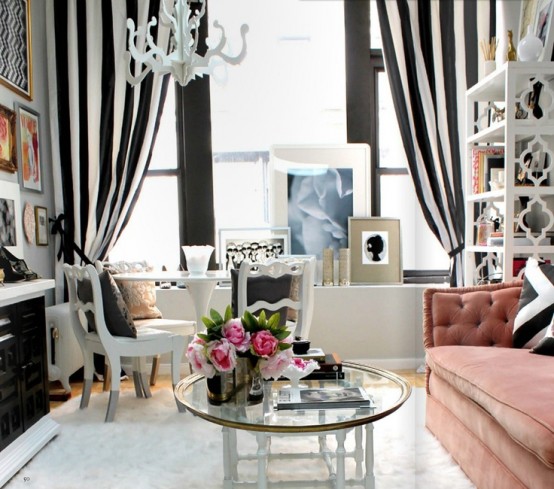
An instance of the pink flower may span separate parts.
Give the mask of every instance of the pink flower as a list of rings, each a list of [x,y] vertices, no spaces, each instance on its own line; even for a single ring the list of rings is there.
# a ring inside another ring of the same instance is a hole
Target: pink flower
[[[291,364],[298,369],[302,371],[303,371],[312,363],[317,363],[312,360],[308,361],[305,361],[304,359],[297,357],[293,357],[295,358],[292,358]]]
[[[222,328],[222,334],[231,344],[235,346],[236,350],[240,352],[245,352],[249,349],[250,345],[250,333],[246,332],[243,326],[240,318],[234,318],[236,319],[231,319],[224,324]]]
[[[207,351],[208,357],[212,363],[219,372],[225,372],[233,370],[236,364],[236,349],[227,339],[223,338],[224,339],[209,342]]]
[[[205,350],[206,348],[206,343],[195,335],[193,339],[189,344],[186,355],[194,371],[208,378],[212,378],[216,372],[212,364],[210,364],[206,356]]]
[[[263,379],[269,379],[271,378],[276,379],[280,377],[282,373],[287,367],[291,363],[291,359],[293,354],[292,349],[285,349],[266,359],[261,359],[258,363]]]
[[[279,341],[267,330],[261,330],[253,334],[251,339],[253,352],[260,357],[267,358],[273,355],[277,350]]]

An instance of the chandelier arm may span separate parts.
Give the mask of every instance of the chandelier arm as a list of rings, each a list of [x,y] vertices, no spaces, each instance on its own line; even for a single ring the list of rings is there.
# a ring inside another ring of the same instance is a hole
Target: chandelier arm
[[[155,43],[150,31],[150,27],[155,26],[157,22],[154,16],[149,24],[148,22],[147,28],[140,27],[136,30],[134,29],[135,25],[132,19],[128,19],[127,25],[129,33],[128,51],[137,62],[145,64],[151,63],[160,63],[156,58],[158,56],[161,58],[161,63],[164,63],[166,59],[166,55],[163,49],[159,48]],[[136,38],[143,35],[147,31],[145,36],[147,45],[150,49],[142,53],[136,48]]]
[[[218,56],[228,63],[234,65],[239,64],[244,59],[247,50],[246,41],[246,34],[250,28],[245,24],[242,25],[240,30],[242,41],[242,45],[240,53],[235,56],[231,56],[224,53],[222,51],[227,41],[225,34],[225,30],[217,20],[213,22],[213,26],[221,31],[220,41],[216,47],[208,51],[204,57],[205,63],[201,63],[207,66],[211,57]]]
[[[127,52],[123,54],[127,64],[127,70],[126,77],[128,82],[133,85],[136,85],[142,82],[147,75],[152,71],[152,65],[146,65],[145,69],[137,76],[134,76],[131,72],[130,64],[131,58],[131,53]]]

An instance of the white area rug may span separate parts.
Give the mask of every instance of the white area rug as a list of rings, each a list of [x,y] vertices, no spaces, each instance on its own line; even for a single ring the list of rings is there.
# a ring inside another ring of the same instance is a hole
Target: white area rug
[[[222,445],[220,428],[189,414],[179,414],[171,393],[167,389],[156,392],[151,399],[137,399],[132,392],[125,392],[121,395],[114,424],[103,423],[108,399],[107,393],[93,395],[88,410],[78,410],[80,398],[74,398],[52,412],[51,416],[61,424],[61,433],[40,452],[6,485],[4,489],[109,489],[218,489],[222,487]],[[470,489],[474,487],[438,442],[424,427],[425,394],[423,389],[417,388],[404,406],[395,413],[374,423],[376,489],[443,489]],[[325,478],[324,465],[305,461],[292,468],[288,462],[272,462],[271,474],[283,479],[290,478],[290,474],[308,479]],[[307,448],[317,451],[314,438],[273,438],[272,449]],[[239,437],[239,448],[254,447],[254,437],[242,432]],[[240,474],[255,479],[255,466],[242,461]],[[352,435],[346,441],[352,444]],[[280,471],[286,463],[286,471]]]

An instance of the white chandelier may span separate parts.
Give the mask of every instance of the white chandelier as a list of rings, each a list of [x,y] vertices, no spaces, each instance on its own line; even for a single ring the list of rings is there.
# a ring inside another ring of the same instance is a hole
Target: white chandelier
[[[180,85],[185,86],[193,79],[211,73],[213,66],[213,60],[217,57],[230,64],[235,65],[240,63],[246,55],[246,43],[245,36],[248,31],[248,27],[245,23],[241,26],[242,48],[240,53],[234,57],[222,52],[227,41],[224,28],[215,20],[213,26],[221,31],[221,36],[216,46],[209,49],[203,57],[196,52],[198,46],[200,21],[206,11],[206,0],[197,0],[201,5],[200,11],[196,10],[192,12],[188,0],[175,0],[172,16],[166,7],[166,2],[162,0],[162,14],[160,18],[160,23],[171,28],[171,37],[169,53],[157,46],[150,31],[152,27],[157,26],[157,19],[153,17],[146,27],[142,26],[136,29],[133,19],[127,19],[127,27],[129,31],[128,51],[126,57],[128,65],[127,80],[131,85],[138,85],[149,72],[164,74],[170,73]],[[131,72],[131,56],[138,63],[146,65],[143,71],[135,77]],[[139,37],[145,36],[146,45],[144,52],[139,51],[135,40]]]

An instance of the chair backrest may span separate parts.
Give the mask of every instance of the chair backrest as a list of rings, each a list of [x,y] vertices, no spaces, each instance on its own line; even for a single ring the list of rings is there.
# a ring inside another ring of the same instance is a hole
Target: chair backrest
[[[87,334],[97,334],[104,348],[109,348],[109,345],[113,343],[113,338],[108,329],[105,321],[102,291],[98,272],[94,266],[89,264],[84,266],[64,264],[64,273],[67,279],[70,310],[73,317],[72,321],[74,330],[78,340],[82,347],[84,346],[85,337],[89,328],[89,321],[93,321],[95,332]],[[84,283],[88,289],[89,287],[92,291],[92,300],[85,302],[79,292]]]
[[[285,307],[296,311],[296,326],[294,330],[295,336],[301,336],[307,338],[313,313],[313,289],[315,270],[315,259],[311,257],[303,259],[282,260],[278,259],[263,263],[251,263],[247,261],[243,261],[240,266],[237,287],[237,296],[238,312],[241,316],[247,310],[253,312],[263,309],[270,311],[277,311]],[[287,275],[291,277],[291,287],[287,295],[272,302],[259,298],[261,294],[257,293],[258,300],[249,304],[248,295],[248,280],[258,277],[268,277],[276,279]]]

